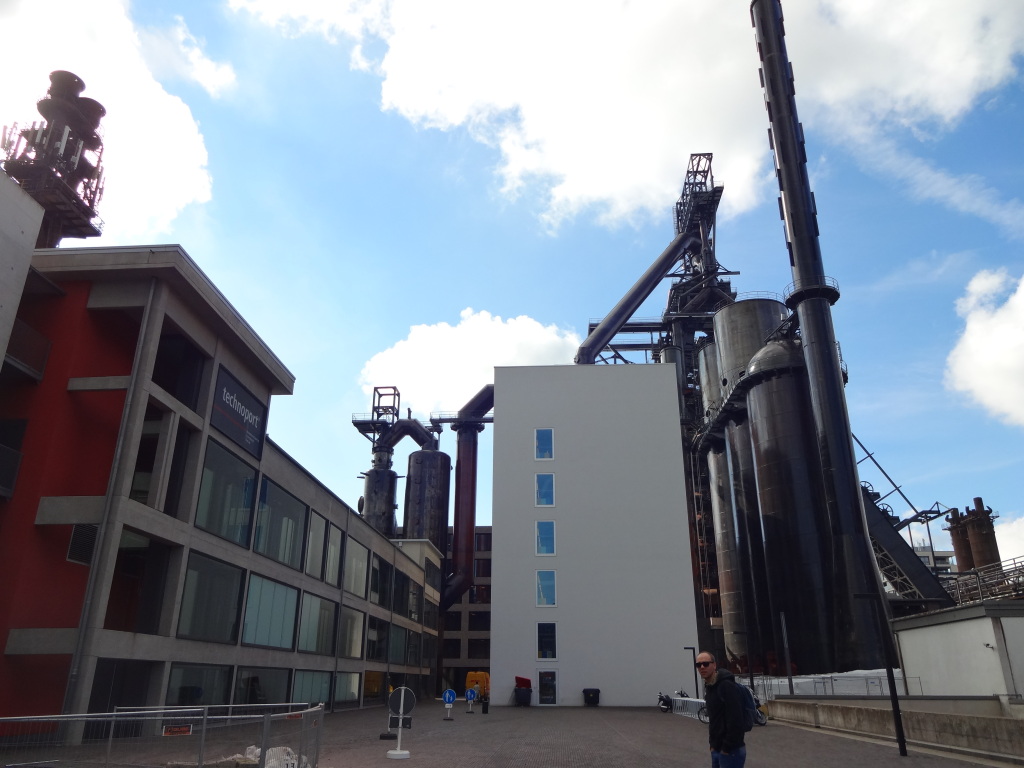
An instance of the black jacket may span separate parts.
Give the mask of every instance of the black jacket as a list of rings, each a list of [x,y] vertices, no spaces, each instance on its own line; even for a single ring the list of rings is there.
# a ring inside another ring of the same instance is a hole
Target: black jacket
[[[718,669],[715,684],[705,686],[705,699],[709,723],[709,742],[712,750],[729,753],[744,745],[743,709],[744,705],[743,695],[732,673],[724,669]]]

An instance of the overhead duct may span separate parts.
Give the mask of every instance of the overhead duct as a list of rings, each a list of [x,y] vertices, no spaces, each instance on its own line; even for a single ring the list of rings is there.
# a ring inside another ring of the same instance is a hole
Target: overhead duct
[[[688,250],[700,250],[701,238],[685,232],[677,235],[672,242],[583,342],[578,349],[575,359],[576,364],[593,365],[600,353],[632,316],[658,285],[681,259]]]

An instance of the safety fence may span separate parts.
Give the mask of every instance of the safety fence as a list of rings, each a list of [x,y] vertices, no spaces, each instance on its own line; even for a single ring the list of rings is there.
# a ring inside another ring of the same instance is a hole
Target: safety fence
[[[324,707],[304,705],[250,705],[231,707],[122,708],[112,713],[35,717],[0,718],[0,767],[5,768],[57,768],[60,764],[82,768],[317,768]]]
[[[1017,557],[957,574],[944,581],[943,585],[952,598],[960,605],[987,599],[1016,598],[1024,595],[1024,557]]]

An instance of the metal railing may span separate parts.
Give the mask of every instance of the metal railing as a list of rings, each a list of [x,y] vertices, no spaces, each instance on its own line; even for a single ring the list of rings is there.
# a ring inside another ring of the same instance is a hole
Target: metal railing
[[[4,768],[50,768],[59,762],[79,768],[197,768],[229,760],[259,768],[317,768],[323,720],[323,705],[294,711],[287,705],[248,705],[233,707],[124,708],[112,713],[0,718],[0,765]]]
[[[834,675],[798,676],[793,678],[793,693],[799,695],[820,696],[889,697],[887,676],[884,671],[878,674],[858,675],[846,674]],[[789,679],[784,677],[769,677],[759,681],[758,690],[763,700],[772,700],[778,695],[789,695]],[[902,677],[897,670],[896,686],[898,695],[923,695],[921,677],[907,677],[905,685]]]
[[[968,571],[943,582],[945,589],[959,605],[988,599],[1019,597],[1024,595],[1024,557],[1018,557]]]

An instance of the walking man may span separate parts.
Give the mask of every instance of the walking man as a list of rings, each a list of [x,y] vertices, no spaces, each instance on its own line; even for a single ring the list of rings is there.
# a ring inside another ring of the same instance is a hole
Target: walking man
[[[696,667],[705,684],[705,696],[706,708],[709,719],[709,738],[712,768],[742,768],[745,762],[746,752],[744,741],[743,696],[731,672],[725,669],[718,670],[714,654],[704,651],[697,656]]]

